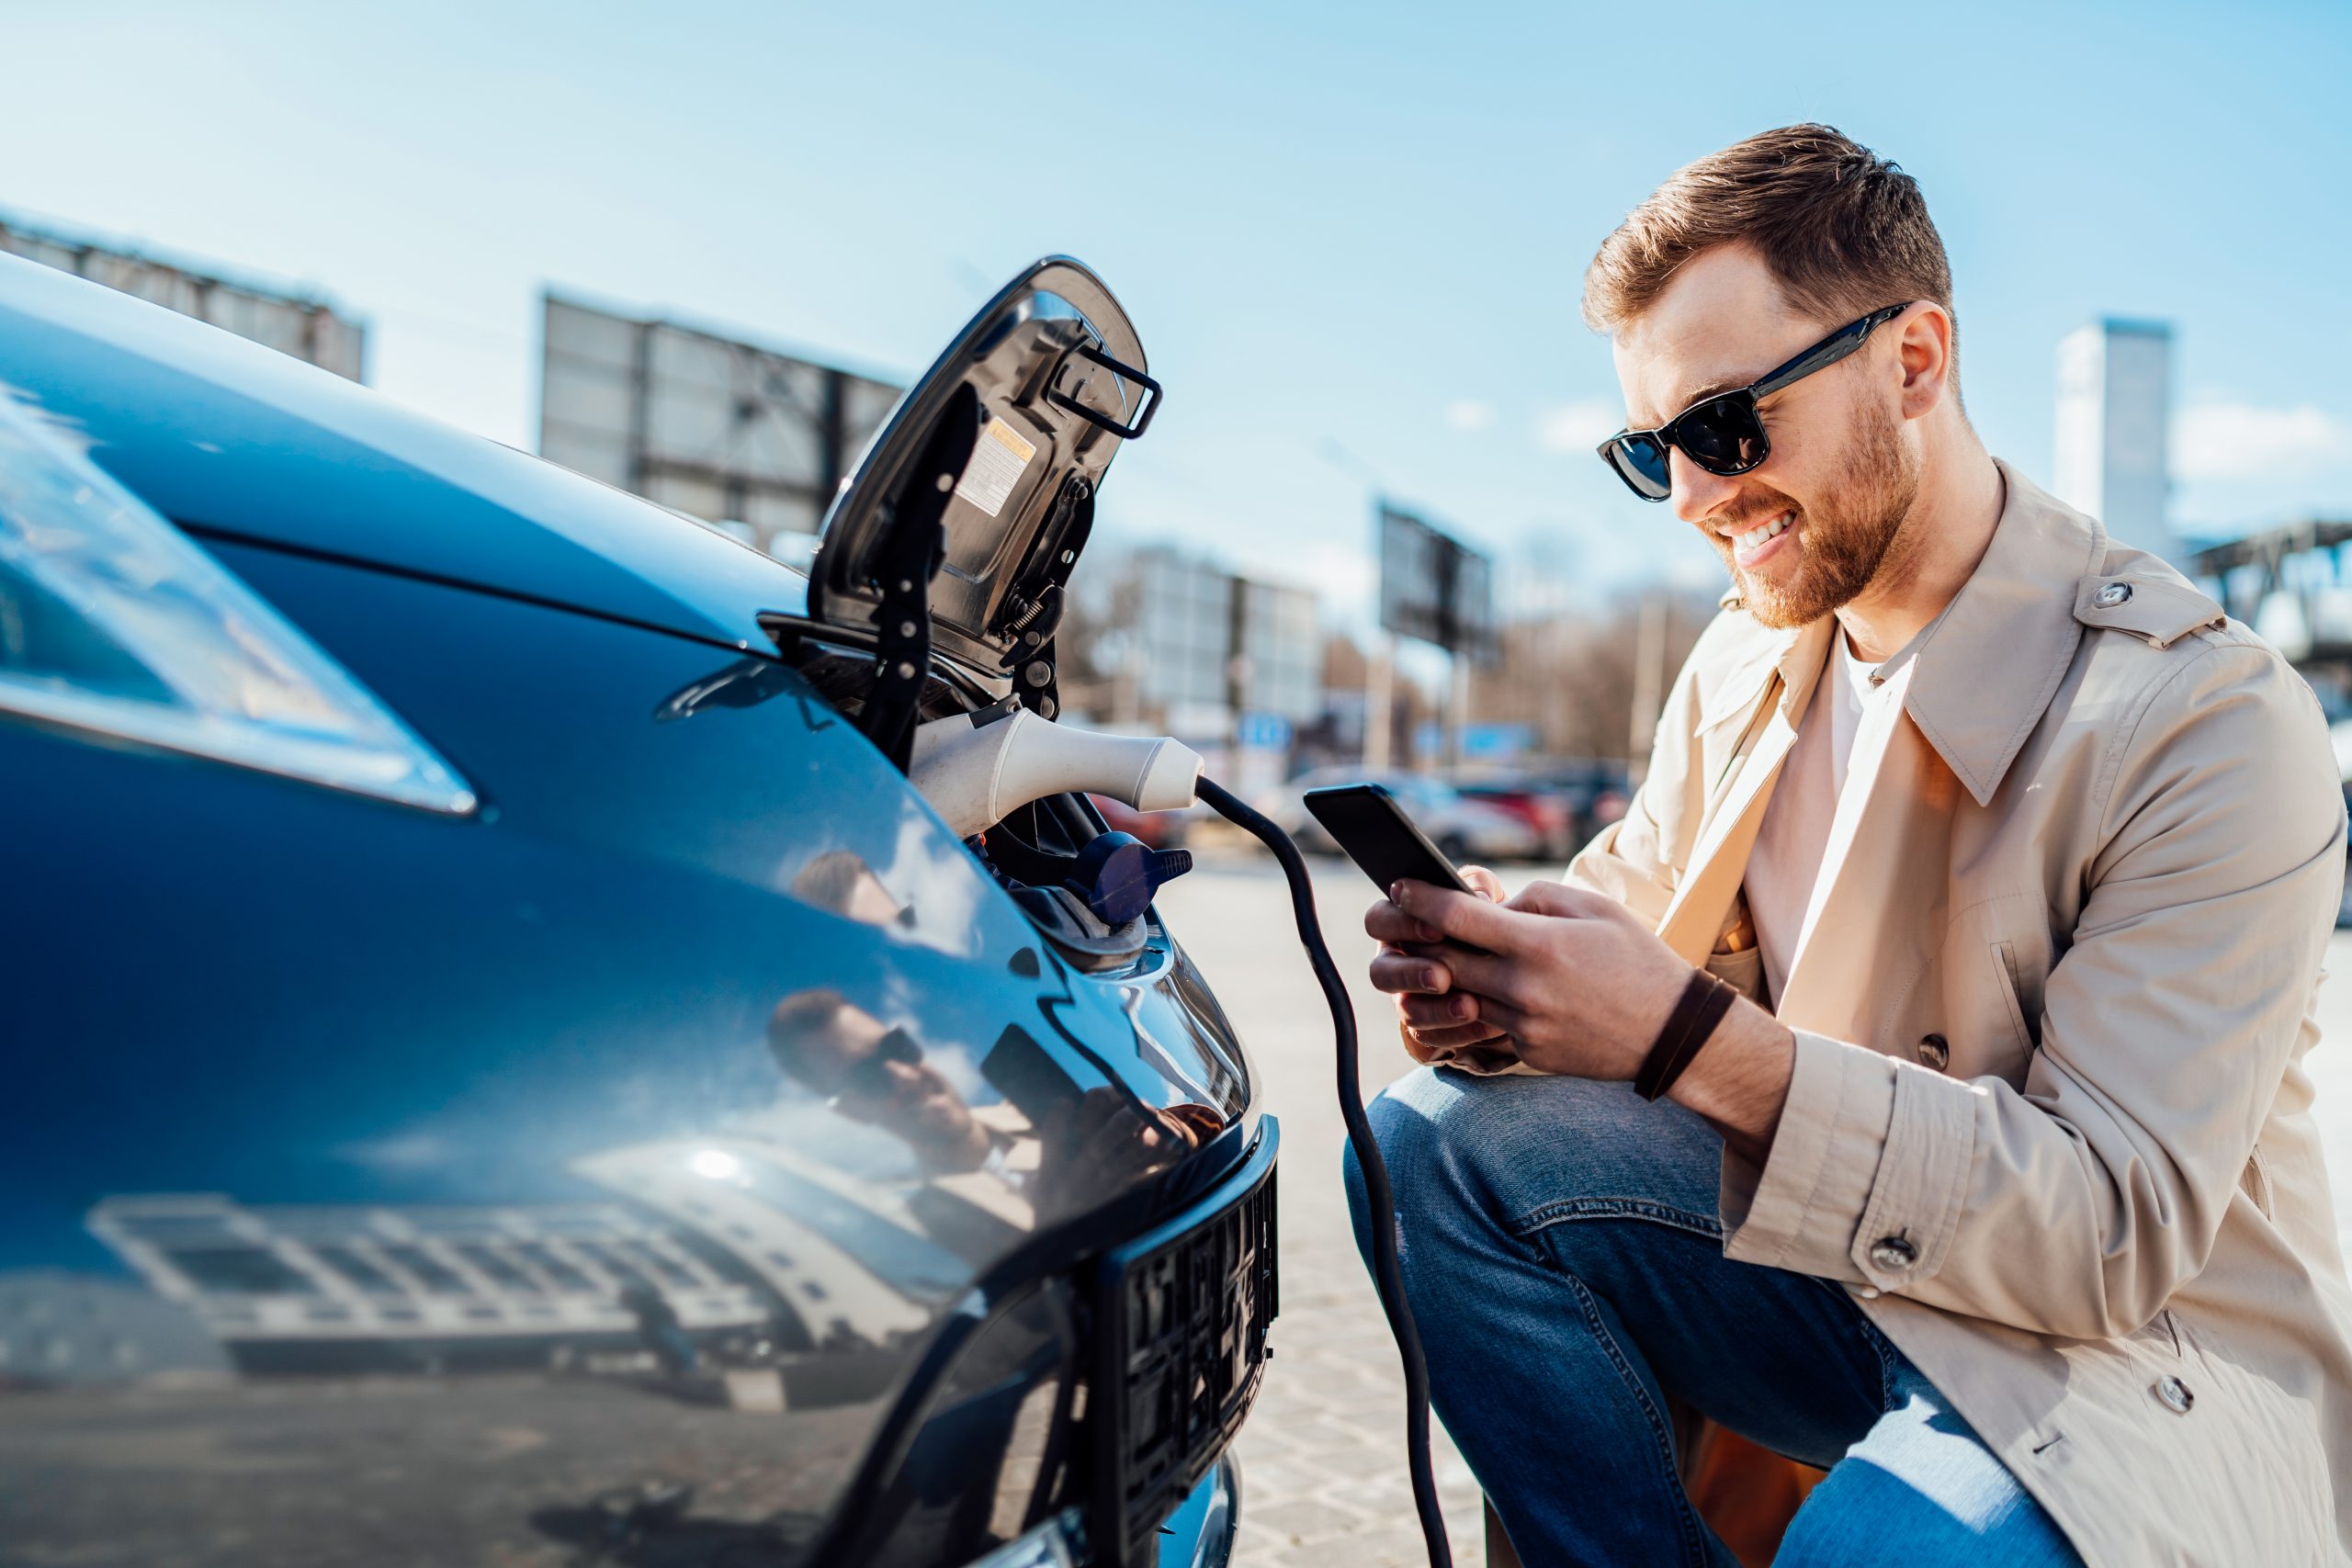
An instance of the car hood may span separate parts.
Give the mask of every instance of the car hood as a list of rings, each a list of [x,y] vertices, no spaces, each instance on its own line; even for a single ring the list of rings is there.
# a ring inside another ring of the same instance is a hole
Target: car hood
[[[411,412],[372,390],[209,325],[35,263],[0,254],[0,392],[33,408],[163,514],[200,536],[246,540],[486,590],[740,648],[766,647],[762,614],[798,614],[805,592],[800,577],[764,556],[677,514],[541,460]]]

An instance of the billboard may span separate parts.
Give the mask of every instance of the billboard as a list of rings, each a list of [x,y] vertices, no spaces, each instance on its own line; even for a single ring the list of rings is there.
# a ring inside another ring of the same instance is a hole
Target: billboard
[[[1134,551],[1120,560],[1101,628],[1100,667],[1110,688],[1106,707],[1094,716],[1128,728],[1148,727],[1200,742],[1283,750],[1266,737],[1314,721],[1322,712],[1322,636],[1317,600],[1314,592],[1246,579],[1171,546],[1150,546]]]
[[[1498,652],[1489,559],[1419,516],[1384,501],[1376,503],[1380,575],[1380,626],[1396,635],[1424,640],[1482,663],[1492,663]]]
[[[320,295],[276,288],[248,280],[232,280],[208,269],[159,259],[129,245],[107,244],[30,225],[0,214],[0,250],[75,275],[199,320],[358,382],[366,379],[366,327]]]
[[[1162,546],[1139,549],[1130,559],[1117,619],[1127,629],[1129,666],[1136,698],[1149,715],[1192,716],[1185,728],[1193,733],[1222,732],[1230,721],[1234,578],[1218,567]],[[1157,722],[1173,726],[1177,717],[1158,717]]]
[[[1232,583],[1233,650],[1238,661],[1233,671],[1238,707],[1245,712],[1289,722],[1310,722],[1321,712],[1322,645],[1317,602],[1313,592],[1236,577]]]
[[[780,538],[814,535],[836,489],[899,396],[900,388],[878,379],[665,320],[632,317],[548,293],[543,296],[540,456],[708,523],[727,525],[763,548],[774,548]]]

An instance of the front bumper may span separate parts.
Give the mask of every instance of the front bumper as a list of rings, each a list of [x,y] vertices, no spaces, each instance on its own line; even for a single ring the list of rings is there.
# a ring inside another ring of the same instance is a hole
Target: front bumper
[[[1238,1166],[1193,1206],[1100,1259],[1094,1276],[1096,1337],[1092,1374],[1093,1499],[1090,1530],[1099,1562],[1131,1568],[1152,1560],[1151,1544],[1163,1521],[1192,1507],[1254,1402],[1268,1358],[1268,1332],[1278,1309],[1275,1171],[1280,1129],[1275,1117],[1264,1116],[1258,1139]]]
[[[1231,1560],[1238,1513],[1239,1480],[1238,1461],[1225,1454],[1159,1529],[1154,1568],[1226,1568]],[[1082,1526],[1075,1509],[971,1563],[967,1568],[1075,1568],[1083,1560]]]

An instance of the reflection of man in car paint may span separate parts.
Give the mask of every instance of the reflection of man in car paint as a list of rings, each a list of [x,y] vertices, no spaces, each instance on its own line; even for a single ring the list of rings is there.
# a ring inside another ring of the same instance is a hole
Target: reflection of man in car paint
[[[971,1172],[1004,1156],[1012,1130],[985,1126],[966,1100],[925,1058],[923,1049],[904,1029],[892,1029],[832,989],[816,988],[796,993],[777,1005],[768,1023],[770,1051],[786,1075],[830,1097],[842,1115],[889,1131],[905,1141],[928,1171]]]
[[[1082,1089],[1067,1078],[1026,1032],[1011,1026],[981,1061],[981,1072],[1007,1096],[1001,1103],[974,1107],[925,1059],[923,1048],[905,1029],[892,1029],[831,988],[811,988],[788,997],[775,1008],[769,1024],[770,1050],[786,1075],[830,1097],[842,1114],[889,1132],[906,1142],[934,1183],[972,1199],[971,1178],[996,1177],[1049,1213],[1065,1203],[1088,1203],[1105,1181],[1125,1181],[1170,1165],[1221,1128],[1222,1119],[1207,1106],[1146,1107],[1109,1089]]]

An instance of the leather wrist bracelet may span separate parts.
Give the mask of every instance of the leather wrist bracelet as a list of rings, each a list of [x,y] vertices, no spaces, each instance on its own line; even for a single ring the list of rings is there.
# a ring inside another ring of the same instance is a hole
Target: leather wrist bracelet
[[[1736,988],[1701,967],[1694,973],[1634,1078],[1634,1086],[1645,1100],[1653,1101],[1664,1095],[1702,1048],[1739,995]]]

